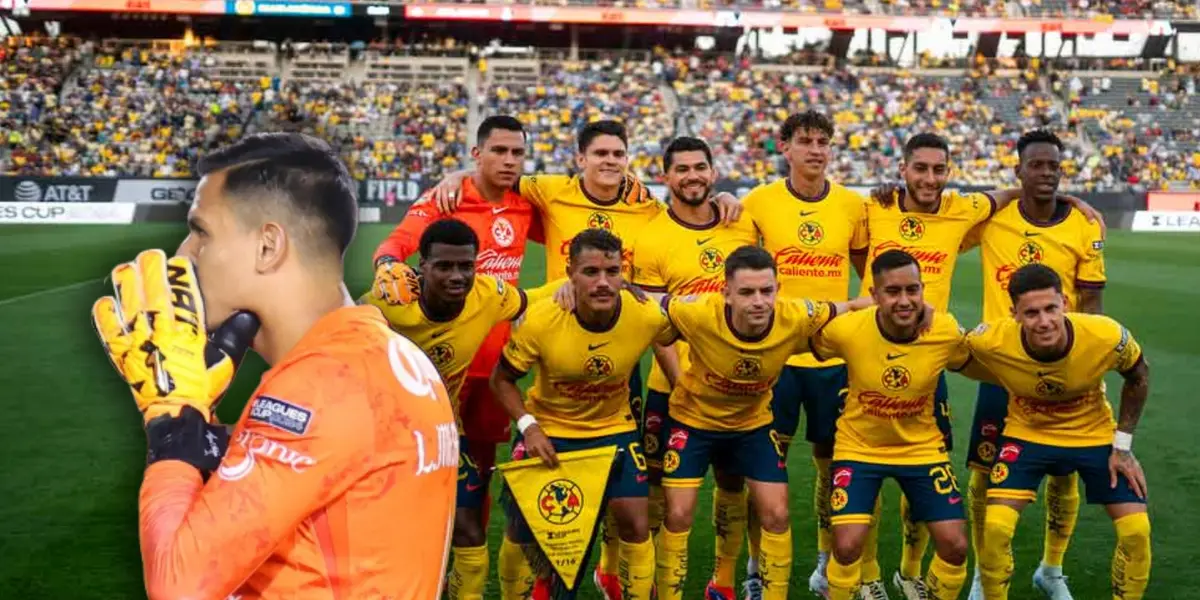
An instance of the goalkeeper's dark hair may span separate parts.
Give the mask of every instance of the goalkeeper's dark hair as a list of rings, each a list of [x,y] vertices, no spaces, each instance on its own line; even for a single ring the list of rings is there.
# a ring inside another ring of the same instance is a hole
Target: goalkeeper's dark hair
[[[751,245],[745,245],[736,249],[725,258],[724,273],[726,280],[731,280],[738,270],[763,270],[770,269],[773,273],[776,272],[776,264],[771,254],[762,248]]]
[[[663,153],[663,172],[669,171],[674,161],[674,154],[681,152],[698,151],[703,152],[710,167],[713,162],[712,151],[708,144],[703,140],[699,138],[687,136],[680,136],[671,141]]]
[[[785,142],[790,142],[798,131],[804,130],[821,132],[832,139],[834,132],[834,124],[827,115],[811,109],[800,113],[790,115],[781,126],[780,139]]]
[[[337,253],[341,258],[351,242],[357,229],[358,211],[355,183],[346,167],[337,154],[327,143],[309,135],[297,133],[262,133],[248,136],[204,156],[198,162],[196,170],[201,177],[223,172],[225,176],[223,193],[232,199],[233,209],[249,215],[251,210],[274,212],[272,216],[295,223],[299,219],[298,227],[288,233],[315,249]]]
[[[920,265],[918,260],[912,255],[905,251],[897,249],[892,249],[879,254],[872,262],[870,266],[870,270],[873,277],[876,281],[884,273],[911,265],[915,266],[920,274]]]
[[[582,231],[570,241],[568,259],[572,263],[581,255],[584,250],[591,249],[607,253],[615,253],[619,255],[622,253],[622,243],[620,239],[610,232],[604,229],[594,228],[589,228]]]
[[[479,241],[475,232],[463,221],[451,218],[437,220],[427,227],[419,239],[419,253],[423,259],[429,257],[433,244],[441,244],[451,246],[472,246],[478,253]]]
[[[613,120],[597,120],[599,121],[589,122],[580,128],[577,138],[577,143],[579,152],[586,153],[587,149],[596,138],[602,135],[609,135],[617,137],[621,140],[622,144],[628,147],[628,138],[626,128],[621,122]]]
[[[477,129],[476,141],[476,145],[482,147],[493,131],[499,130],[517,132],[522,134],[523,137],[527,135],[520,121],[514,117],[507,115],[494,115],[484,119]]]
[[[1041,263],[1031,263],[1016,270],[1010,280],[1008,290],[1011,301],[1015,305],[1020,297],[1026,293],[1041,290],[1052,289],[1061,294],[1063,290],[1061,278],[1055,270]]]
[[[1042,143],[1053,145],[1061,152],[1064,150],[1064,144],[1058,136],[1049,130],[1041,129],[1035,129],[1025,133],[1018,139],[1017,146],[1017,151],[1019,159],[1023,157],[1025,151],[1030,145]]]
[[[903,151],[903,156],[906,161],[910,159],[912,155],[916,150],[923,149],[932,149],[941,150],[946,153],[946,160],[949,161],[950,153],[950,148],[947,140],[943,137],[934,133],[925,132],[917,134],[909,138],[905,144]]]

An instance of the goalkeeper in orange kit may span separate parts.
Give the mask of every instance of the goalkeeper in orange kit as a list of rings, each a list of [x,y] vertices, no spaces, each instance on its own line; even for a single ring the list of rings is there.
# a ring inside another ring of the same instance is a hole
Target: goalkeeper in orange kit
[[[198,170],[202,176],[188,219],[190,233],[175,258],[153,249],[112,270],[115,295],[99,299],[93,307],[94,325],[118,373],[127,381],[146,420],[147,464],[139,500],[139,527],[146,589],[149,598],[383,598],[422,600],[440,597],[453,515],[459,445],[452,410],[436,369],[412,343],[390,330],[376,307],[354,306],[343,284],[343,256],[357,228],[357,205],[349,172],[326,143],[298,134],[253,135],[201,159]],[[252,335],[252,347],[271,365],[230,434],[212,420],[214,407],[232,379],[235,359]],[[209,340],[209,329],[236,342],[223,347]],[[253,326],[246,312],[262,320],[256,335]]]

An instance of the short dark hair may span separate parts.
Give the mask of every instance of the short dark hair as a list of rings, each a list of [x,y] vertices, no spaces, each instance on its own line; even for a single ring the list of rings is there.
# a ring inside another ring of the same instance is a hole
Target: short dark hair
[[[1039,143],[1045,143],[1053,145],[1061,152],[1064,150],[1064,145],[1058,136],[1049,130],[1041,129],[1036,129],[1024,133],[1019,139],[1017,143],[1018,158],[1023,157],[1024,151],[1028,146]]]
[[[770,269],[773,273],[776,272],[776,264],[771,254],[761,247],[750,245],[744,245],[736,249],[725,258],[724,273],[727,280],[732,279],[737,271],[746,269],[753,270],[761,270]]]
[[[476,145],[482,146],[494,130],[500,130],[518,132],[525,136],[526,133],[520,121],[514,117],[509,115],[493,115],[484,119],[477,129]]]
[[[903,158],[907,161],[916,150],[925,148],[941,150],[945,152],[949,161],[950,148],[946,139],[939,135],[927,132],[917,134],[909,138],[904,147],[903,152]]]
[[[586,152],[587,149],[596,138],[602,135],[610,135],[618,137],[627,148],[628,142],[626,127],[620,122],[613,120],[599,120],[583,125],[580,129],[577,138],[577,143],[579,152]]]
[[[890,249],[878,255],[871,263],[870,270],[873,278],[878,279],[883,273],[911,265],[916,265],[919,273],[920,269],[919,261],[909,253],[903,250],[895,249]]]
[[[324,141],[302,133],[261,133],[248,136],[204,156],[197,163],[197,173],[202,177],[221,172],[225,174],[223,193],[236,198],[233,204],[235,210],[269,209],[271,203],[280,203],[279,212],[283,218],[296,218],[313,223],[316,227],[300,227],[295,233],[308,230],[316,233],[316,239],[303,240],[343,256],[356,232],[358,217],[355,182],[336,152]]]
[[[433,244],[441,244],[453,246],[473,246],[478,252],[479,246],[479,240],[473,229],[461,220],[450,218],[437,220],[427,227],[419,239],[419,252],[422,258],[428,258]]]
[[[622,253],[622,241],[608,230],[597,228],[587,228],[577,235],[570,241],[568,259],[572,264],[581,254],[585,249],[592,249],[607,253],[615,253],[619,255]]]
[[[802,130],[812,130],[819,131],[832,138],[834,134],[834,124],[827,116],[820,112],[811,109],[800,113],[790,115],[781,126],[780,137],[782,141],[791,141],[796,132]]]
[[[699,151],[703,152],[710,167],[713,161],[712,152],[708,144],[703,140],[699,138],[687,136],[680,136],[671,141],[663,153],[663,168],[664,172],[669,171],[673,163],[675,153],[693,151]]]
[[[1033,291],[1052,289],[1061,294],[1062,290],[1062,279],[1055,270],[1041,263],[1033,263],[1018,268],[1013,274],[1010,280],[1008,290],[1010,298],[1014,305],[1023,294]]]

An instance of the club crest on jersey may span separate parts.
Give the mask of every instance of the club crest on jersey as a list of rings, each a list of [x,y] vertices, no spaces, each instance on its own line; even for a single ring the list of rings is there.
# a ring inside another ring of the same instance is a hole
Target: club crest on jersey
[[[911,374],[905,367],[898,365],[893,365],[886,368],[883,373],[881,380],[885,388],[895,391],[906,389],[909,385],[911,381]]]
[[[596,378],[605,377],[611,374],[613,370],[613,363],[608,357],[601,355],[594,355],[588,357],[585,362],[584,369],[589,376]]]
[[[673,473],[679,468],[681,460],[678,452],[674,450],[668,450],[663,457],[663,469],[664,473],[669,474]]]
[[[925,232],[925,226],[919,218],[911,216],[906,216],[901,221],[899,225],[899,233],[902,238],[908,241],[916,241],[921,239]]]
[[[647,430],[643,437],[643,445],[647,454],[656,454],[660,448],[660,442],[657,433],[654,433]]]
[[[999,484],[1004,482],[1009,476],[1009,468],[1007,464],[1003,463],[996,463],[993,467],[990,476],[990,480],[992,484]]]
[[[579,485],[568,479],[559,479],[550,482],[543,487],[539,494],[537,502],[538,510],[541,517],[552,524],[561,525],[572,522],[581,514],[584,501],[584,497]]]
[[[1061,384],[1045,379],[1040,379],[1035,387],[1035,392],[1040,396],[1045,397],[1062,395],[1065,391],[1065,387]]]
[[[814,221],[805,221],[798,229],[797,235],[800,241],[807,246],[815,246],[821,243],[824,239],[825,235],[823,229],[820,224]]]
[[[724,258],[720,252],[713,248],[704,248],[701,252],[699,258],[699,263],[703,270],[708,273],[713,273],[723,268],[724,264]]]
[[[848,504],[849,499],[848,492],[843,488],[839,487],[834,489],[830,497],[830,506],[833,511],[842,511]]]
[[[756,377],[761,374],[762,369],[761,362],[756,358],[742,357],[735,362],[734,369],[735,376],[742,379],[747,379]]]
[[[977,453],[982,462],[989,463],[994,461],[996,457],[996,447],[994,443],[989,441],[985,441],[978,444]]]
[[[508,247],[515,241],[515,230],[511,222],[501,216],[494,218],[491,228],[491,233],[494,240],[500,247]]]
[[[1044,251],[1040,245],[1031,241],[1025,241],[1018,250],[1018,259],[1022,265],[1026,265],[1036,263],[1041,263],[1044,258]]]
[[[593,212],[588,218],[587,223],[587,228],[592,228],[603,229],[607,231],[612,231],[614,227],[611,217],[605,214],[597,212]]]
[[[436,367],[440,369],[448,365],[453,361],[455,354],[451,344],[444,342],[431,347],[427,354]]]

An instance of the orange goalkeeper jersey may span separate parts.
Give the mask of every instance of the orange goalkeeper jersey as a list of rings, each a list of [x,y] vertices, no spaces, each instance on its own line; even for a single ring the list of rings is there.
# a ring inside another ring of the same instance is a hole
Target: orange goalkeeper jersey
[[[369,598],[424,600],[440,597],[453,519],[459,443],[451,406],[433,364],[411,342],[390,331],[376,307],[343,307],[321,318],[296,346],[265,374],[237,424],[220,467],[205,483],[196,469],[180,461],[162,461],[148,467],[140,494],[140,534],[146,586],[151,599],[285,598],[299,600]]]

